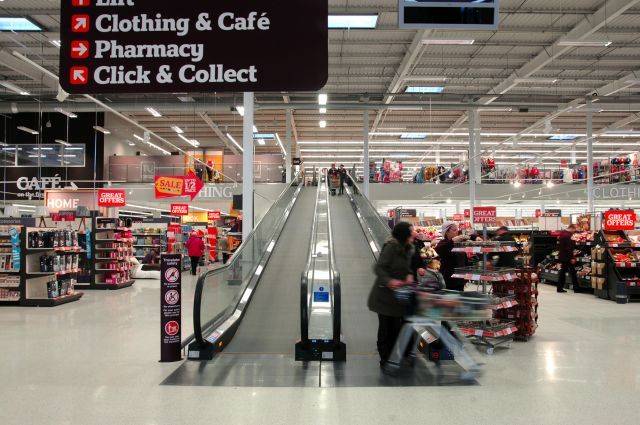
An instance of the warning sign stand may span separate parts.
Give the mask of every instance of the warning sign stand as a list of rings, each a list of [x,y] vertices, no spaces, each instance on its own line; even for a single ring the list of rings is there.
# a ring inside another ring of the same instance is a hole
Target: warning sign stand
[[[160,331],[161,343],[161,362],[173,362],[182,360],[181,353],[181,265],[182,258],[180,254],[161,254],[161,295],[160,299],[161,303],[161,327]]]

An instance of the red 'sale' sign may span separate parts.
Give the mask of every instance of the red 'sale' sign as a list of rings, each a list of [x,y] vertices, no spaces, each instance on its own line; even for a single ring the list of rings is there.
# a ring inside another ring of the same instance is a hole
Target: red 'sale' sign
[[[170,211],[171,215],[180,216],[185,216],[189,214],[189,205],[187,204],[171,204],[171,206]]]
[[[473,221],[475,223],[492,223],[496,222],[497,216],[496,207],[475,207],[473,210],[473,216],[474,214]]]
[[[637,217],[636,218],[636,213],[632,210],[611,210],[604,213],[603,224],[604,229],[608,231],[629,230],[634,230]]]
[[[122,207],[126,206],[126,194],[125,190],[117,189],[99,189],[98,194],[98,206],[103,207]]]

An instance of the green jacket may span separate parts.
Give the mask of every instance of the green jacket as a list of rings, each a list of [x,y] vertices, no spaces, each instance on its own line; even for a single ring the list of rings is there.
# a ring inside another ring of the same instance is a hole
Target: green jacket
[[[404,281],[411,272],[411,262],[412,252],[411,247],[403,247],[396,239],[390,239],[383,247],[378,260],[374,268],[374,271],[377,277],[369,296],[368,303],[368,308],[375,313],[387,316],[398,317],[403,317],[405,310],[405,306],[396,299],[392,290],[387,286],[390,280],[395,279]]]

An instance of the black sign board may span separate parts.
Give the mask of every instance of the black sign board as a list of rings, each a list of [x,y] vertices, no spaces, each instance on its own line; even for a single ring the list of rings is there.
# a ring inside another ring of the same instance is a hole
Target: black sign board
[[[161,338],[161,362],[172,362],[181,360],[181,263],[182,259],[180,254],[161,254],[161,330],[160,334]]]
[[[302,161],[300,157],[294,157],[292,161],[293,165],[296,166],[300,166],[302,163]]]
[[[497,29],[499,22],[499,0],[415,0],[399,0],[398,16],[399,20],[399,27],[405,29],[493,29]]]
[[[240,91],[314,91],[323,87],[328,77],[328,0],[265,0],[259,1],[237,0],[188,0],[183,2],[170,0],[62,0],[61,21],[60,85],[71,94],[108,93],[122,93]]]

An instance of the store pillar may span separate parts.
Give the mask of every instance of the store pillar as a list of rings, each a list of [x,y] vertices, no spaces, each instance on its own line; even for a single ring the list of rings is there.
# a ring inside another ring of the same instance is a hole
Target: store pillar
[[[292,110],[287,108],[286,113],[286,144],[285,148],[286,152],[285,164],[286,178],[286,183],[290,183],[292,179]]]
[[[242,224],[243,236],[244,241],[253,229],[253,221],[254,217],[253,210],[254,172],[253,162],[254,154],[253,132],[254,120],[254,93],[250,92],[245,92],[243,96],[245,113],[243,119],[243,197],[242,202],[243,220]]]
[[[476,186],[478,178],[477,170],[475,165],[476,157],[479,153],[475,151],[478,144],[475,140],[479,138],[478,123],[478,112],[477,108],[470,108],[468,113],[469,119],[468,121],[469,125],[469,161],[468,165],[469,177],[469,190],[470,212],[471,213],[470,217],[473,217],[473,212],[476,205]]]
[[[587,98],[586,113],[586,126],[587,148],[587,193],[588,213],[591,214],[591,230],[595,229],[594,202],[594,195],[593,191],[594,182],[593,165],[594,161],[593,156],[593,105],[591,97]]]
[[[363,114],[363,137],[364,141],[363,152],[363,192],[368,199],[369,195],[369,143],[369,111],[365,110]]]

